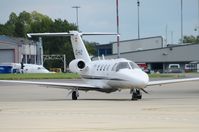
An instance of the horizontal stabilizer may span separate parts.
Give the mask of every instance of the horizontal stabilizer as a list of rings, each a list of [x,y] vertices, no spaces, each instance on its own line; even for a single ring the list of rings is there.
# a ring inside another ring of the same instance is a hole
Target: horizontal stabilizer
[[[29,33],[26,35],[30,38],[33,36],[71,36],[75,34],[71,34],[66,32],[60,32],[58,33]]]
[[[82,35],[117,35],[117,33],[110,33],[96,32],[89,32],[91,33],[87,32],[79,33]]]
[[[94,32],[89,32],[91,33],[87,32],[84,32],[80,33],[77,31],[71,31],[68,33],[69,32],[64,32],[50,33],[29,33],[26,35],[30,38],[33,36],[71,36],[79,34],[80,36],[87,35],[119,35],[116,33],[108,33]]]

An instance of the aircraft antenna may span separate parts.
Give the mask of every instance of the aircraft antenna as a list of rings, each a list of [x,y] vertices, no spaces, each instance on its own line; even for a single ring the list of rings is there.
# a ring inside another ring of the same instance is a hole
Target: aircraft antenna
[[[104,54],[102,54],[102,59],[105,60]]]

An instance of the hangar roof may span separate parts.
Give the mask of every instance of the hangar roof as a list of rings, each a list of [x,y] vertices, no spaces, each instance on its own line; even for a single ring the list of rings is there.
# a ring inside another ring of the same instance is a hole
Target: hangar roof
[[[12,38],[5,35],[0,35],[0,42],[5,42],[11,44],[16,44],[16,40],[15,42]]]
[[[167,47],[161,48],[151,49],[136,51],[129,52],[119,54],[121,58],[125,58],[131,60],[135,62],[144,62],[148,63],[163,62],[188,62],[199,61],[199,44],[186,44],[182,45],[179,45]],[[117,54],[112,54],[114,55],[105,56],[105,58],[109,59],[112,58],[117,58]]]
[[[23,38],[10,37],[5,35],[0,35],[0,42],[3,43],[15,45],[20,44],[20,45],[25,44],[32,44],[30,45],[34,44],[32,45],[36,44],[34,41]]]

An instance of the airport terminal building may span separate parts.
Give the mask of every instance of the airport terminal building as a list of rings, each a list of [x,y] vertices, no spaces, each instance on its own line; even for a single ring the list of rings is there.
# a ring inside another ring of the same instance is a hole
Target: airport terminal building
[[[169,65],[173,64],[177,64],[180,65],[181,72],[190,71],[190,70],[199,72],[199,44],[184,44],[178,45],[180,44],[167,45],[164,40],[161,36],[157,36],[157,37],[144,38],[139,40],[139,39],[120,41],[120,56],[121,58],[125,58],[133,61],[139,64],[143,64],[147,66],[148,69],[155,72],[168,72]],[[109,48],[109,51],[111,46],[112,48],[112,54],[105,54],[105,58],[108,59],[116,58],[118,57],[117,52],[117,43],[115,42],[113,43],[105,46]]]
[[[21,63],[23,58],[23,62],[25,63],[32,64],[41,64],[42,60],[43,52],[43,50],[41,42],[42,41],[38,42],[34,42],[34,41],[22,38],[9,37],[4,35],[0,35],[0,63]]]

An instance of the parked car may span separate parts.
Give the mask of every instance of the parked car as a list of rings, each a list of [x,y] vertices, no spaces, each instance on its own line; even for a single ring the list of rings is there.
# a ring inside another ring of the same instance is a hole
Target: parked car
[[[181,73],[182,71],[179,64],[169,64],[168,73]]]

